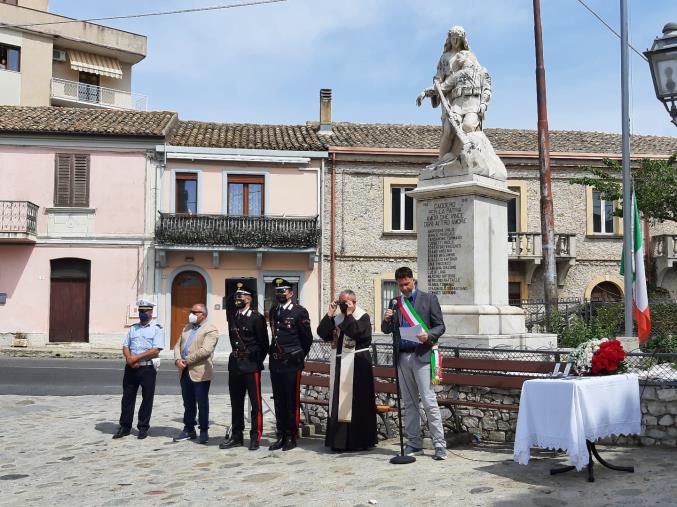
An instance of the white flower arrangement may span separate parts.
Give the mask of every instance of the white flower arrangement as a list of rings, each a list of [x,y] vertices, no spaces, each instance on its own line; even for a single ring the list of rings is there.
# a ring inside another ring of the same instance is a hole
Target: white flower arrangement
[[[599,349],[601,343],[609,341],[607,337],[600,339],[595,339],[584,342],[578,345],[569,355],[569,362],[573,363],[579,373],[590,373],[592,366],[592,357]]]

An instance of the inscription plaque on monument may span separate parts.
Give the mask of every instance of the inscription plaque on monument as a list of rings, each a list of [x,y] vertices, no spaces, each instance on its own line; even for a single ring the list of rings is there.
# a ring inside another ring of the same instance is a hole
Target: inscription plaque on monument
[[[422,219],[422,226],[427,242],[427,284],[428,290],[441,296],[463,296],[468,290],[470,280],[462,266],[463,262],[461,258],[464,252],[468,256],[472,251],[472,245],[467,239],[472,239],[469,220],[464,210],[467,206],[468,197],[454,197],[428,200],[421,203]]]

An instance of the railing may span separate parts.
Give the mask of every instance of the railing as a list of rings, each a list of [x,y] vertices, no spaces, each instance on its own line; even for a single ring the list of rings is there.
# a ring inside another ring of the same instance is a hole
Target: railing
[[[640,382],[650,385],[671,386],[677,386],[677,353],[646,353],[638,351],[628,351],[624,363],[629,373],[636,373],[640,378]],[[490,348],[458,347],[439,345],[440,354],[444,357],[454,357],[484,359],[496,359],[530,361],[544,361],[567,362],[571,349],[542,350],[538,349],[516,349],[505,347]],[[391,343],[372,343],[371,347],[372,361],[374,365],[383,366],[393,366],[393,348]],[[331,350],[329,343],[315,340],[307,359],[315,361],[329,361]],[[496,372],[491,375],[511,375],[504,372]],[[535,377],[548,376],[541,374],[531,374]],[[522,372],[520,375],[529,375]]]
[[[230,215],[196,215],[160,213],[160,219],[156,228],[156,241],[160,245],[227,246],[242,248],[288,248],[301,249],[316,248],[320,237],[319,217],[234,216]]]
[[[677,235],[671,234],[660,234],[662,235],[657,235],[652,238],[653,254],[655,258],[665,257],[669,259],[677,259]]]
[[[37,229],[37,220],[38,206],[31,202],[27,201],[3,201],[0,201],[0,234],[8,233],[17,234],[25,234],[35,236]]]
[[[511,258],[538,258],[542,257],[542,242],[541,233],[524,232],[512,232],[508,234],[508,253]],[[555,252],[557,257],[566,258],[576,258],[576,253],[575,242],[576,238],[576,234],[559,233],[555,235]]]
[[[147,111],[147,96],[143,95],[109,88],[56,78],[51,78],[51,98],[72,102],[102,106],[108,108]]]

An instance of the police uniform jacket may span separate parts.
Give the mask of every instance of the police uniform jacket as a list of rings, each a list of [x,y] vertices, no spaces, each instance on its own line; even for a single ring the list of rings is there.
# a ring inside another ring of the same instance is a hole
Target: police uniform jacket
[[[308,311],[304,307],[291,303],[289,300],[286,304],[273,306],[269,313],[270,320],[273,331],[273,344],[270,351],[269,367],[271,371],[292,371],[304,368],[304,358],[309,353],[313,339]]]
[[[268,333],[264,316],[254,309],[249,308],[244,314],[238,311],[229,319],[229,337],[232,349],[229,359],[228,370],[233,373],[253,373],[262,370],[264,360],[268,353],[269,345]]]

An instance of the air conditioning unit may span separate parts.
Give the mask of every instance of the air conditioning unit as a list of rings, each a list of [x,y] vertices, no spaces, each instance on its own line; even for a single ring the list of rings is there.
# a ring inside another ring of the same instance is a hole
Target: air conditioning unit
[[[61,49],[53,49],[53,60],[56,61],[65,62],[66,60],[66,51]]]

